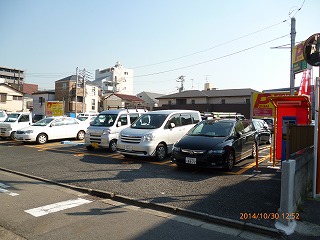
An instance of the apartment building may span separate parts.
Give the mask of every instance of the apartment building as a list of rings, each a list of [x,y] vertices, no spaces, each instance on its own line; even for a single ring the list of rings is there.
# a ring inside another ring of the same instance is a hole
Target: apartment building
[[[0,65],[0,83],[4,83],[15,89],[22,92],[25,75],[23,70],[19,69],[6,67],[1,67]]]
[[[72,75],[65,78],[55,81],[55,101],[64,101],[64,111],[66,114],[73,113],[77,113],[89,111],[99,111],[99,88],[91,83],[84,83],[80,80],[78,75],[78,85],[76,89],[77,75]]]
[[[92,83],[100,87],[102,91],[102,96],[106,96],[111,93],[116,93],[129,95],[133,95],[133,70],[131,69],[124,68],[120,62],[118,62],[112,67],[111,67],[104,69],[97,69],[95,72],[95,79]]]

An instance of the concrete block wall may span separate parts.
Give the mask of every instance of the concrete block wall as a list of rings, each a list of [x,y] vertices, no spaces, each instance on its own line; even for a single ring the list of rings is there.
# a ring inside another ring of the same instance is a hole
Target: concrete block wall
[[[290,159],[282,162],[281,177],[281,192],[279,214],[287,215],[291,215],[297,212],[298,205],[300,204],[303,199],[312,188],[313,165],[314,153],[312,147],[300,151],[293,155],[291,155]],[[288,220],[284,218],[279,218],[279,222],[283,224],[288,226],[293,219]]]

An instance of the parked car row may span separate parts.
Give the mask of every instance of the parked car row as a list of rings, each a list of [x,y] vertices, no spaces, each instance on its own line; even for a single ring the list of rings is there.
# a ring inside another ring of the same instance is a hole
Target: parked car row
[[[79,114],[79,119],[68,117],[43,117],[38,121],[34,123],[33,122],[32,114],[29,112],[16,112],[8,114],[6,119],[0,124],[0,138],[9,138],[13,140],[28,142],[36,142],[40,144],[46,143],[48,140],[59,139],[71,138],[84,139],[84,135],[92,120],[94,116],[88,116]]]
[[[189,166],[217,168],[223,168],[230,171],[236,163],[250,156],[255,157],[256,145],[271,142],[271,133],[267,125],[263,120],[257,119],[252,120],[232,118],[201,120],[200,112],[192,110],[161,110],[148,112],[142,109],[118,109],[104,111],[98,114],[79,114],[77,118],[65,117],[46,117],[32,124],[29,117],[30,113],[11,114],[0,127],[1,137],[10,137],[18,141],[29,142],[45,143],[49,140],[70,138],[83,139],[87,150],[91,151],[97,148],[106,148],[113,152],[118,152],[125,156],[152,157],[161,161],[171,154],[171,159],[179,166]],[[13,128],[14,123],[20,123],[25,121],[26,127],[17,129]]]

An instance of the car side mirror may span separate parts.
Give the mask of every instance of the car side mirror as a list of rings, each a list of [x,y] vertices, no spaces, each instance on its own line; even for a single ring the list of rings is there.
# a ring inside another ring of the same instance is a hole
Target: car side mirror
[[[174,123],[170,123],[169,125],[169,129],[171,129],[175,127],[175,124]]]
[[[120,121],[118,122],[117,123],[117,127],[120,127],[122,125]]]

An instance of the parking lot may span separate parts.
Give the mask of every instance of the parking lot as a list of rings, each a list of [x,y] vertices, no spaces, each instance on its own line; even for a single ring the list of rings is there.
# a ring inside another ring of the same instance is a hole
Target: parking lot
[[[255,172],[256,168],[255,159],[246,159],[236,165],[232,172],[227,172],[217,169],[208,170],[189,168],[179,168],[172,164],[169,157],[163,161],[141,158],[125,158],[119,153],[110,153],[103,149],[97,149],[91,152],[86,150],[82,141],[60,141],[52,141],[44,145],[26,144],[13,141],[0,140],[0,149],[2,156],[0,162],[1,168],[22,173],[57,182],[80,187],[99,190],[152,204],[158,204],[231,219],[242,222],[252,223],[268,227],[274,227],[274,219],[243,219],[244,213],[273,213],[278,211],[280,196],[280,178],[281,174],[276,168],[272,168],[272,164],[269,160],[270,148],[266,145],[261,145],[259,153],[259,172]]]

